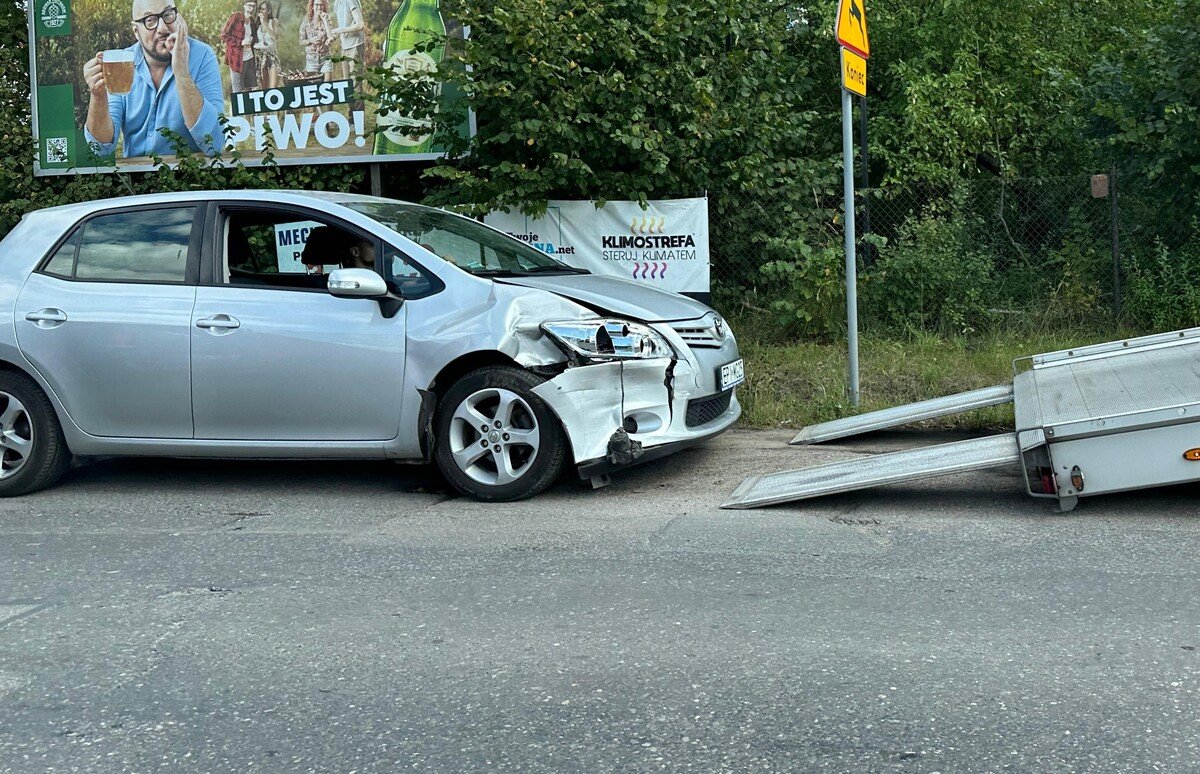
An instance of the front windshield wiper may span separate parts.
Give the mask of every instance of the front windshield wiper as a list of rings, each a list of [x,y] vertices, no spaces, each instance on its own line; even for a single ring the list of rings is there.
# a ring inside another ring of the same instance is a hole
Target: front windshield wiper
[[[550,272],[562,272],[574,274],[590,274],[590,270],[564,265],[557,265],[555,266],[538,266],[525,270],[524,273],[530,274]]]
[[[592,274],[589,270],[566,266],[538,266],[527,269],[473,269],[469,268],[465,270],[476,276],[501,277],[512,277],[527,276],[540,273],[579,274]]]
[[[501,277],[523,276],[526,272],[506,269],[464,268],[464,271],[476,276]]]

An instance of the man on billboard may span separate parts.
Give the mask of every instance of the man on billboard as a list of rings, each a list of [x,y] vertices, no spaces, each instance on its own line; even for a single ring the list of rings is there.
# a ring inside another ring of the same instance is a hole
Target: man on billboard
[[[221,151],[225,144],[219,117],[224,108],[224,95],[216,56],[209,45],[188,36],[188,26],[172,0],[133,0],[131,23],[137,42],[126,49],[99,53],[85,64],[83,73],[90,95],[84,134],[97,156],[113,154],[119,135],[123,137],[124,157],[151,155],[168,156],[177,154],[179,139],[192,150],[213,156]],[[160,129],[170,130],[168,137]]]
[[[225,45],[226,61],[230,69],[231,91],[236,93],[254,90],[258,88],[256,61],[254,48],[257,31],[257,0],[245,0],[242,11],[236,11],[230,15],[220,36]]]
[[[363,61],[366,41],[365,28],[360,0],[333,0],[332,7],[338,26],[331,30],[331,34],[339,37],[342,56],[347,59],[343,63],[343,79],[354,78],[356,65]]]

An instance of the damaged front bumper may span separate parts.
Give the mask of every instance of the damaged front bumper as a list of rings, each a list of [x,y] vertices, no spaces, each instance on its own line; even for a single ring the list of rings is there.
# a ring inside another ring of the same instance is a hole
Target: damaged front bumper
[[[687,439],[664,443],[647,448],[639,447],[637,455],[628,461],[620,462],[613,460],[611,453],[607,458],[588,461],[578,464],[578,474],[581,479],[593,479],[624,468],[662,458],[711,439],[723,433],[738,416],[734,416],[729,424],[705,434],[691,437]],[[736,413],[740,414],[740,407]]]
[[[733,387],[723,392],[717,390],[711,373],[717,361],[737,358],[736,345],[731,341],[727,347],[698,355],[682,345],[684,356],[593,363],[571,367],[533,390],[558,416],[571,442],[575,462],[582,478],[590,478],[666,455],[711,438],[728,429],[742,413]]]

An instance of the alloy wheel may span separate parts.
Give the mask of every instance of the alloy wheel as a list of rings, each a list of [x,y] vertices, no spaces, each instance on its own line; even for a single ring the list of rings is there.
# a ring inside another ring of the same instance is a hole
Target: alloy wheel
[[[485,388],[469,395],[457,407],[451,419],[449,438],[451,454],[458,468],[475,481],[490,486],[501,486],[515,482],[528,472],[537,454],[541,438],[538,422],[530,405],[518,393],[502,388]]]
[[[21,470],[29,458],[33,444],[33,427],[30,415],[26,408],[15,396],[5,392],[0,392],[0,479],[9,478]]]

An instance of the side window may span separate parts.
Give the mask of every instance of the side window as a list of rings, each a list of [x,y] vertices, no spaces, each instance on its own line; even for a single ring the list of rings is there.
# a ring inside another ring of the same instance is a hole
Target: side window
[[[441,288],[441,283],[434,279],[422,269],[411,262],[391,245],[384,245],[384,265],[387,273],[385,279],[405,298],[413,299],[425,297]]]
[[[357,236],[348,230],[317,219],[298,219],[297,213],[265,210],[231,212],[226,219],[224,266],[224,280],[232,285],[322,289],[326,287],[326,274],[337,268],[376,268],[375,241]]]
[[[55,252],[42,271],[64,278],[81,280],[186,283],[189,246],[195,208],[186,207],[125,212],[98,216],[87,221]]]
[[[64,278],[70,278],[74,277],[79,238],[78,229],[68,240],[61,245],[54,255],[46,264],[43,270],[45,273]]]

